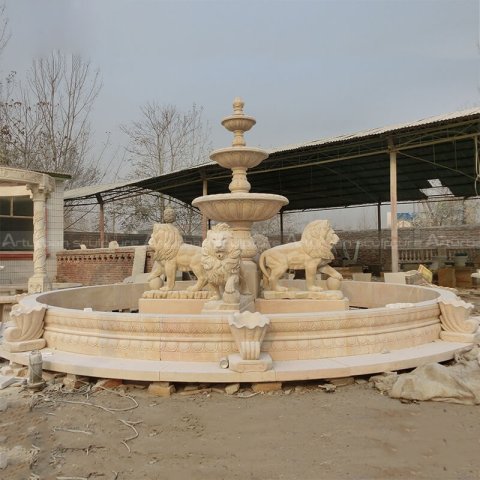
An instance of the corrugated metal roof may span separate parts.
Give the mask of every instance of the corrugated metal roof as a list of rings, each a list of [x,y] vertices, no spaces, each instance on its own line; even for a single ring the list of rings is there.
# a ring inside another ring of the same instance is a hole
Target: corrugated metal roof
[[[480,107],[473,108],[430,117],[411,122],[376,128],[366,130],[354,133],[330,137],[310,142],[288,145],[272,149],[268,153],[282,152],[322,145],[341,142],[354,139],[358,139],[400,131],[427,125],[440,123],[456,119],[473,117],[480,114]]]
[[[64,195],[64,199],[67,200],[82,198],[93,196],[106,192],[114,190],[128,186],[134,185],[141,181],[146,180],[146,179],[137,180],[132,180],[114,183],[82,187],[77,188],[66,191]]]
[[[370,129],[354,133],[330,137],[310,142],[288,145],[267,150],[269,154],[280,152],[292,151],[306,148],[374,136],[407,129],[448,121],[453,119],[466,118],[480,114],[480,107],[453,112],[446,114],[430,117],[411,122],[388,126]],[[82,187],[66,191],[64,197],[65,200],[70,200],[94,196],[99,194],[117,189],[136,185],[149,179],[147,177],[142,179],[132,180],[108,184]],[[167,173],[169,175],[184,171],[201,169],[208,166],[216,165],[216,162],[210,161],[185,169],[181,169]]]
[[[252,192],[279,193],[289,198],[288,211],[315,208],[329,208],[389,201],[389,162],[388,139],[392,134],[398,149],[398,201],[413,201],[426,198],[422,190],[430,187],[428,179],[437,178],[457,196],[467,197],[477,195],[474,137],[480,134],[480,108],[474,108],[401,124],[368,130],[306,143],[282,147],[270,151],[270,157],[249,172],[249,180],[252,186]],[[70,204],[95,204],[95,194],[101,193],[104,203],[130,197],[149,191],[156,191],[168,195],[188,204],[195,198],[202,195],[204,178],[208,181],[208,194],[225,193],[232,173],[213,162],[208,163],[151,178],[101,186],[88,187],[67,192],[65,199]]]

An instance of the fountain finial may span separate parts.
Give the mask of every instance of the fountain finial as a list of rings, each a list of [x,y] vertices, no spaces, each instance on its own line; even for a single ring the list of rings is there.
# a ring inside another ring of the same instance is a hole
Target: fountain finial
[[[235,115],[239,115],[243,116],[244,114],[243,112],[244,102],[241,97],[235,97],[233,101],[234,116]]]
[[[233,101],[233,115],[224,118],[221,123],[226,129],[234,133],[234,138],[232,144],[233,147],[245,147],[246,143],[244,137],[244,133],[252,128],[256,121],[253,117],[247,116],[243,113],[244,102],[241,97],[235,97]]]

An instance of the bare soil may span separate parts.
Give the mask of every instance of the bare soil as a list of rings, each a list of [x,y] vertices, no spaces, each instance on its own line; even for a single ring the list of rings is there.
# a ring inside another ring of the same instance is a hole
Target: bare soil
[[[0,474],[1,480],[64,480],[213,479],[441,479],[480,480],[480,407],[431,402],[419,403],[403,403],[380,394],[363,378],[356,378],[356,384],[340,387],[330,394],[320,387],[321,382],[284,384],[281,391],[253,395],[248,385],[242,385],[240,393],[230,396],[215,390],[185,397],[180,393],[184,386],[177,385],[179,392],[167,399],[149,395],[144,384],[124,384],[120,389],[92,391],[92,384],[85,385],[73,392],[66,392],[59,383],[50,382],[45,391],[34,393],[16,386],[0,391],[0,400],[6,399],[9,407],[0,414],[0,451],[9,451],[10,463]],[[464,299],[475,302],[478,315],[480,302],[479,291],[461,292]]]

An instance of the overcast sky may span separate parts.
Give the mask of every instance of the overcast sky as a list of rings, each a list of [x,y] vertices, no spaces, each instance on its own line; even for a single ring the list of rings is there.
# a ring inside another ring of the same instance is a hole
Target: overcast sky
[[[114,144],[123,141],[117,126],[138,118],[139,106],[152,100],[186,109],[195,103],[204,107],[205,118],[211,125],[212,140],[215,148],[227,146],[232,138],[219,124],[222,117],[230,114],[233,96],[242,96],[246,103],[245,112],[257,118],[257,126],[247,136],[247,144],[268,148],[417,119],[476,106],[480,104],[479,20],[478,1],[417,1],[332,1],[256,1],[66,0],[5,0],[12,37],[1,60],[2,73],[15,70],[22,79],[33,57],[46,56],[54,49],[81,54],[101,70],[103,86],[91,118],[98,144],[111,131]]]

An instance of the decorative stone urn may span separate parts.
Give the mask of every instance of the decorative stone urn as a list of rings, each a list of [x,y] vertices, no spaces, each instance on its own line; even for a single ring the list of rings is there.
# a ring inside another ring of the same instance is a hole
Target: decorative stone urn
[[[244,312],[242,313],[235,313],[229,317],[229,326],[243,360],[257,360],[260,358],[261,346],[270,322],[269,318],[258,312]]]

